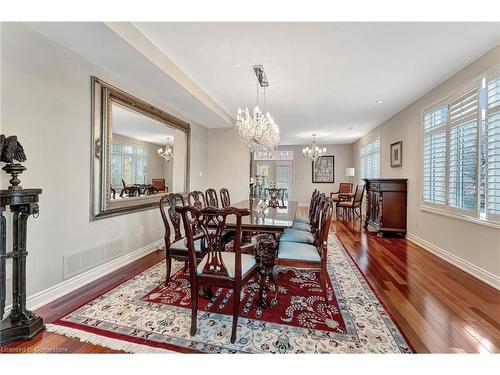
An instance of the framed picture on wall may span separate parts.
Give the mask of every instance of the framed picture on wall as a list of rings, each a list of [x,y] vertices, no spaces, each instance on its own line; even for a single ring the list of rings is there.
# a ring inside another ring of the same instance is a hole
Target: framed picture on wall
[[[334,156],[321,156],[315,161],[317,162],[312,162],[312,183],[334,183]]]
[[[391,167],[394,168],[398,167],[402,167],[402,141],[398,141],[390,145],[390,150],[391,156],[390,154]]]

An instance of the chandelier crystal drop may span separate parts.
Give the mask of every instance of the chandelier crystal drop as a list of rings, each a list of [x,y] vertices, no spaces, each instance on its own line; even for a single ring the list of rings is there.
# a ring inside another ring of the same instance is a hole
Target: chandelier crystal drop
[[[316,143],[316,134],[312,134],[313,140],[311,146],[307,146],[304,148],[302,150],[303,155],[309,158],[314,162],[320,157],[324,155],[327,151],[325,147],[321,148]]]
[[[258,107],[259,95],[259,85],[264,88],[264,109],[265,107],[265,90],[269,83],[262,66],[258,65],[253,67],[255,73],[257,77],[257,104],[251,112],[247,107],[243,110],[239,107],[237,114],[236,122],[235,126],[238,131],[240,141],[248,146],[251,152],[271,152],[278,146],[280,139],[278,126],[268,111],[264,112]]]
[[[167,138],[167,143],[165,147],[165,149],[161,148],[158,149],[157,152],[160,157],[164,158],[166,162],[169,162],[173,157],[174,156],[172,147],[170,144],[170,138]]]

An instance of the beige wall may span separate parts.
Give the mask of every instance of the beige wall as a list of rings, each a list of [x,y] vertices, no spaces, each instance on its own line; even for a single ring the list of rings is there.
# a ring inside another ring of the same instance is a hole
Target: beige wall
[[[324,183],[312,183],[312,163],[310,159],[303,156],[302,151],[303,145],[281,146],[278,148],[283,151],[290,150],[294,151],[293,174],[294,178],[293,187],[293,195],[292,199],[302,204],[308,204],[313,190],[317,189],[327,194],[331,192],[338,191],[338,186],[339,182],[348,182],[348,177],[345,177],[345,169],[349,167],[353,167],[352,154],[352,145],[349,144],[345,145],[324,145],[327,149],[326,155],[332,155],[335,157],[334,162],[334,184]]]
[[[44,37],[21,24],[3,23],[1,35],[1,133],[18,135],[29,159],[23,164],[28,168],[21,177],[23,188],[43,188],[40,200],[40,216],[36,219],[30,219],[28,225],[27,291],[29,296],[63,282],[63,259],[65,255],[94,248],[104,252],[108,246],[119,243],[123,254],[127,254],[160,240],[163,236],[163,228],[158,211],[155,209],[89,222],[90,168],[90,133],[91,125],[90,76],[95,75],[169,112],[169,105],[156,101],[154,93],[145,91],[140,84],[127,77],[115,77],[112,72],[104,71],[83,58]],[[206,140],[206,129],[191,122],[192,132],[191,187],[198,188],[202,185],[199,173],[205,174]],[[7,186],[7,176],[2,172],[1,183],[3,189]]]
[[[435,252],[445,251],[439,254],[471,272],[475,272],[488,282],[500,284],[500,229],[493,228],[448,217],[433,213],[425,212],[420,210],[421,192],[421,181],[420,177],[421,161],[421,120],[422,110],[458,92],[463,85],[475,79],[500,62],[500,46],[498,46],[441,84],[388,120],[375,129],[362,139],[353,144],[353,160],[359,173],[359,158],[360,146],[364,141],[377,135],[381,137],[381,177],[408,178],[408,225],[409,237],[415,236],[429,243],[428,247],[433,247]],[[403,140],[403,168],[390,168],[390,143]]]

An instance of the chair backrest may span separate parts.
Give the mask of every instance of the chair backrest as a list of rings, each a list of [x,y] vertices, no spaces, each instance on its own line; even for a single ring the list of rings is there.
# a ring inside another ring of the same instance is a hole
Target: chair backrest
[[[276,207],[280,205],[279,199],[280,200],[281,189],[277,188],[265,188],[265,192],[266,194],[269,198],[269,206],[274,207]]]
[[[185,202],[184,198],[179,194],[170,193],[163,196],[160,200],[160,204],[159,206],[161,215],[163,220],[165,231],[164,237],[166,246],[169,247],[171,242],[170,238],[172,231],[174,234],[174,242],[182,238],[181,227],[181,218],[180,214],[175,211],[176,206],[180,205],[184,206]],[[169,207],[165,209],[167,205]]]
[[[310,203],[309,212],[309,219],[311,222],[312,216],[313,218],[316,202],[319,195],[319,190],[315,189],[312,194]]]
[[[195,228],[203,233],[205,239],[207,250],[207,260],[204,266],[202,274],[224,278],[229,278],[228,270],[222,259],[223,245],[222,235],[226,227],[226,221],[228,216],[235,216],[236,221],[233,250],[235,254],[235,280],[241,279],[241,229],[242,217],[250,214],[249,209],[240,209],[232,207],[221,209],[209,207],[200,210],[190,206],[184,206],[182,207],[177,207],[176,211],[182,215],[184,225],[189,256],[189,262],[191,282],[195,282],[197,264],[194,244]],[[215,224],[215,230],[212,228]]]
[[[200,191],[193,191],[188,194],[188,204],[198,209],[202,209],[206,207],[207,206],[204,194]]]
[[[361,205],[364,193],[365,187],[364,185],[357,185],[356,188],[355,195],[354,193],[353,205],[357,207]]]
[[[319,228],[316,233],[315,240],[316,238],[316,244],[317,248],[323,252],[322,256],[326,256],[327,244],[332,218],[333,208],[333,204],[331,199],[325,199],[320,215],[319,222]]]
[[[166,188],[165,179],[152,179],[152,185],[157,188],[157,189],[161,191],[165,191]]]
[[[317,201],[316,201],[314,213],[310,221],[310,222],[312,233],[314,233],[318,230],[320,223],[321,212],[324,208],[325,203],[326,205],[327,199],[324,193],[320,193],[319,195],[318,193]]]
[[[230,197],[228,189],[224,188],[221,188],[220,191],[220,195],[222,208],[225,208],[230,206],[231,204]]]
[[[339,186],[339,193],[350,193],[352,192],[352,188],[353,184],[351,183],[340,183]]]
[[[210,188],[206,190],[205,195],[206,200],[206,204],[211,207],[219,208],[219,205],[217,193],[215,189],[211,188]]]

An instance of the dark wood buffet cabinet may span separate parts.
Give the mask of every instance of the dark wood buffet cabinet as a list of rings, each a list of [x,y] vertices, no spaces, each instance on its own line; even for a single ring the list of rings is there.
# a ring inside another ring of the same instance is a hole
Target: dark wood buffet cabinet
[[[370,230],[376,231],[379,237],[388,232],[405,235],[407,230],[407,179],[396,179],[380,178],[378,179],[364,179],[367,196],[366,218],[364,226]]]

